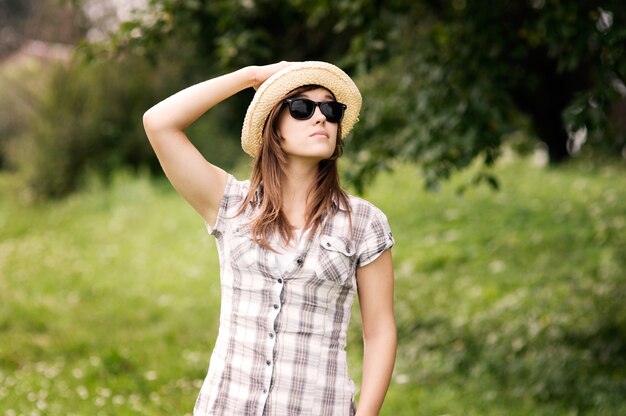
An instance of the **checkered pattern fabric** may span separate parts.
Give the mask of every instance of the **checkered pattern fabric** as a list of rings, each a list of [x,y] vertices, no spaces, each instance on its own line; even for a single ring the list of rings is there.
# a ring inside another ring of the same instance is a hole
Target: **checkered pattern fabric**
[[[230,175],[215,225],[206,227],[216,237],[221,269],[221,300],[220,327],[207,375],[195,406],[194,415],[270,415],[279,416],[311,415],[346,416],[355,414],[354,396],[355,386],[348,374],[346,355],[346,337],[351,309],[356,290],[355,269],[373,261],[394,243],[385,215],[373,205],[359,198],[350,197],[352,230],[350,234],[347,207],[341,207],[337,214],[329,217],[315,234],[300,246],[291,265],[281,274],[277,266],[274,252],[262,248],[253,241],[249,224],[255,213],[255,205],[250,205],[242,215],[236,215],[249,189],[249,181],[238,181]]]

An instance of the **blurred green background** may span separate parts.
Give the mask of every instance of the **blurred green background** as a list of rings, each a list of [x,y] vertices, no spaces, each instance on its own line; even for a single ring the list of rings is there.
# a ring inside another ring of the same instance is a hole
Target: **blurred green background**
[[[141,415],[190,414],[208,364],[218,324],[219,270],[214,244],[201,220],[167,184],[142,130],[141,116],[148,107],[183,87],[243,66],[286,60],[328,60],[341,66],[353,76],[365,98],[360,120],[349,139],[341,167],[344,185],[385,210],[395,235],[396,308],[399,336],[398,361],[382,415],[626,415],[626,86],[626,7],[622,1],[453,1],[86,0],[0,0],[0,415]],[[250,164],[239,148],[239,131],[252,91],[246,91],[217,106],[189,129],[189,136],[209,160],[245,178]],[[362,350],[358,309],[354,310],[348,349],[353,377],[359,382]]]

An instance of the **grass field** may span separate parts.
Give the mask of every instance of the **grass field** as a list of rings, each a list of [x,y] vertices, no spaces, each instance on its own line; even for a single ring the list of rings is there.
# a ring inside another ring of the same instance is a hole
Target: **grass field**
[[[386,212],[395,235],[396,305],[399,334],[398,362],[382,415],[626,415],[626,169],[623,163],[599,168],[577,163],[558,169],[539,168],[528,161],[511,161],[497,168],[502,190],[495,192],[480,186],[459,196],[455,193],[458,177],[434,194],[423,191],[414,167],[400,167],[396,173],[381,175],[365,196]],[[217,328],[219,301],[219,272],[214,243],[199,218],[165,182],[119,174],[110,188],[93,183],[87,190],[60,202],[21,206],[2,191],[0,203],[0,415],[190,415],[208,363]],[[356,308],[348,340],[352,375],[360,379],[361,346],[358,312]],[[0,177],[0,189],[11,189],[10,177]]]

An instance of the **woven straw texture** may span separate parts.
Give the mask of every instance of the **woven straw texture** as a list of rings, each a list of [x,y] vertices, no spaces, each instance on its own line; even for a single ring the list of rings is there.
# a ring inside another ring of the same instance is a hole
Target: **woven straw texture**
[[[342,139],[346,137],[357,121],[362,102],[362,98],[358,88],[348,75],[339,68],[329,63],[316,61],[305,61],[290,66],[274,74],[260,86],[247,110],[242,129],[242,149],[252,157],[256,157],[261,148],[262,134],[265,122],[273,106],[294,89],[306,85],[321,85],[333,93],[338,101],[346,104],[347,108],[341,122],[342,132]]]

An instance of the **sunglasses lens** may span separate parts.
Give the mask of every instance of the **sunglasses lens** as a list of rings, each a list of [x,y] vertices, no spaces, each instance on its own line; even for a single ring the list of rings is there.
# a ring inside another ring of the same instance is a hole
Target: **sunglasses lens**
[[[331,101],[333,102],[325,102],[320,104],[321,113],[326,117],[329,122],[338,123],[343,117],[345,108],[346,108],[344,104],[337,102]]]
[[[340,122],[343,117],[346,106],[341,103],[333,101],[317,103],[308,99],[291,99],[285,101],[289,106],[290,115],[295,119],[304,120],[311,118],[314,113],[316,106],[319,105],[321,113],[324,115],[329,122],[336,123]]]
[[[301,120],[307,119],[311,117],[315,109],[315,104],[313,101],[304,99],[297,99],[291,101],[289,106],[290,112],[292,117],[296,119]]]

